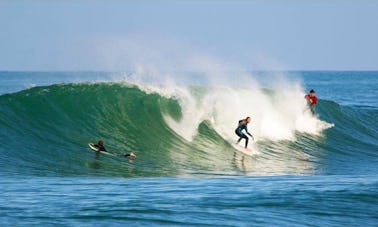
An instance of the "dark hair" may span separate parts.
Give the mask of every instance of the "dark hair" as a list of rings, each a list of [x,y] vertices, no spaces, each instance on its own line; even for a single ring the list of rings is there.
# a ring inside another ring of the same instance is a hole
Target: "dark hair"
[[[316,92],[312,89],[311,88],[310,93],[314,93]]]
[[[103,144],[103,142],[104,141],[100,140],[97,142],[99,143],[97,144],[102,146]]]
[[[246,120],[251,118],[249,117],[249,115],[247,118],[246,116]]]

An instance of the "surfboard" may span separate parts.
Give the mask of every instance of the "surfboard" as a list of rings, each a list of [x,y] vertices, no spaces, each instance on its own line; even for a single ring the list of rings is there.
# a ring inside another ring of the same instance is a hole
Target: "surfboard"
[[[93,143],[89,143],[88,145],[91,150],[95,152],[97,152],[111,156],[116,157],[125,157],[125,154],[115,154],[104,151],[98,151],[98,148],[96,147],[95,146]],[[136,156],[134,157],[129,157],[132,158],[136,158]],[[134,154],[135,156],[135,153]]]
[[[244,155],[253,156],[254,153],[253,153],[252,149],[249,148],[245,149],[245,147],[241,145],[237,144],[232,144],[233,148]]]
[[[89,143],[88,145],[91,150],[96,152],[100,152],[100,153],[116,157],[116,155],[105,151],[98,151],[98,148],[95,147],[93,143]]]

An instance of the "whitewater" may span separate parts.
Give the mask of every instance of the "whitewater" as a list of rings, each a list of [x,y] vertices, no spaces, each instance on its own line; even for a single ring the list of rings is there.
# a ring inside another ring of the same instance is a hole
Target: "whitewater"
[[[222,72],[212,76],[196,72],[137,72],[0,72],[0,153],[0,183],[3,196],[0,223],[4,225],[32,225],[36,222],[48,225],[91,225],[95,223],[117,225],[133,224],[146,225],[220,225],[237,226],[246,224],[256,226],[310,226],[377,225],[378,183],[378,109],[378,72],[328,72],[324,71],[288,72]],[[233,147],[237,137],[234,133],[237,121],[249,115],[253,120],[248,126],[255,139],[251,145],[253,156],[245,156]],[[100,139],[104,140],[106,148],[116,153],[135,151],[139,157],[132,161],[120,158],[96,156],[86,145]],[[319,99],[316,117],[309,113],[304,96],[309,89],[315,89]]]

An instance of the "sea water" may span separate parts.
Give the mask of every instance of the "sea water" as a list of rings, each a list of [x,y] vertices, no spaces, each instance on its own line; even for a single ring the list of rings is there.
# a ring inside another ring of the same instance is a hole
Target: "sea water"
[[[133,73],[91,72],[0,72],[0,189],[1,193],[0,226],[125,226],[184,225],[207,226],[378,226],[378,72],[347,72],[299,71],[292,72],[258,72],[249,73],[252,82],[240,85],[230,84],[190,83],[197,75],[177,84],[167,84],[136,81]],[[253,118],[248,130],[257,138],[250,145],[256,152],[251,156],[245,156],[230,145],[237,139],[233,134],[236,121],[250,114]],[[134,160],[95,154],[86,145],[102,138],[108,150],[115,153],[136,152],[138,157]],[[309,89],[314,89],[319,99],[316,109],[317,115],[313,116],[307,112],[303,96]]]

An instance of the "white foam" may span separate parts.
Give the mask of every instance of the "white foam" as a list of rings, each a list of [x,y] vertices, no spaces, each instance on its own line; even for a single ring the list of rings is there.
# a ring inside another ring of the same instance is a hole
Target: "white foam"
[[[224,87],[208,88],[207,93],[200,97],[193,95],[189,87],[171,86],[150,86],[138,85],[147,92],[156,92],[166,97],[172,97],[178,100],[182,109],[182,119],[177,122],[169,116],[164,116],[165,121],[173,130],[187,140],[191,141],[197,133],[198,126],[202,121],[207,120],[211,122],[215,130],[224,138],[229,141],[233,141],[236,137],[234,133],[238,120],[248,116],[252,116],[252,121],[249,125],[249,130],[254,136],[256,140],[295,140],[295,132],[298,131],[317,135],[327,128],[333,126],[311,115],[307,110],[307,105],[304,99],[305,94],[302,88],[297,84],[287,84],[283,86],[286,88],[268,92],[263,90],[253,79],[250,79],[251,84],[244,83],[242,87]],[[282,87],[282,80],[279,85]]]

